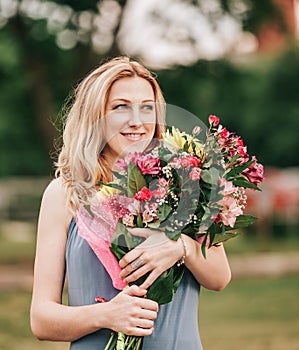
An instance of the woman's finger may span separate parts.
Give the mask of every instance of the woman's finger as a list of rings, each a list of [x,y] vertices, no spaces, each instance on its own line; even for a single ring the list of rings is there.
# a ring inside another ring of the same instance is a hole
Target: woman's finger
[[[141,249],[137,249],[135,248],[127,253],[119,262],[119,264],[121,268],[125,268],[126,266],[130,264],[140,256],[143,252]]]
[[[127,228],[128,232],[132,235],[140,237],[148,238],[151,234],[155,231],[148,228]]]
[[[144,289],[139,286],[135,285],[133,285],[123,290],[122,293],[126,294],[130,296],[144,296],[147,292],[148,291]]]
[[[153,270],[142,284],[140,287],[144,289],[148,289],[159,276],[159,273],[156,272],[156,270]]]
[[[124,281],[126,283],[130,283],[135,281],[150,271],[150,269],[149,265],[144,264],[143,266],[134,271],[131,270],[129,273],[129,268],[124,269],[121,273],[120,276]]]

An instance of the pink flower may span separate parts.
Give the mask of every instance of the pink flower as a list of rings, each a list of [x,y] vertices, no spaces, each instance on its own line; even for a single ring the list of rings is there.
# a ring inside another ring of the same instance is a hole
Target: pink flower
[[[210,115],[209,118],[209,122],[211,126],[216,126],[218,125],[220,120],[217,116],[213,115]]]
[[[151,191],[152,196],[156,198],[160,199],[164,198],[167,192],[169,186],[168,185],[168,181],[164,178],[159,178],[158,181],[158,185],[156,189]]]
[[[134,198],[130,198],[132,201],[127,204],[127,206],[129,213],[136,215],[140,212],[140,207],[141,203],[135,199]]]
[[[218,215],[218,219],[220,219],[226,227],[227,226],[234,227],[236,221],[236,217],[243,214],[243,210],[238,206],[238,202],[234,198],[229,196],[225,196],[224,198],[219,201],[219,202],[222,206],[220,213]]]
[[[134,223],[134,215],[132,214],[126,214],[122,219],[123,224],[127,226],[133,227],[135,226]]]
[[[156,203],[146,203],[144,206],[144,211],[142,214],[143,221],[145,224],[158,220],[157,211],[158,204]]]
[[[137,165],[138,158],[139,159],[144,155],[140,152],[132,152],[128,153],[125,157],[125,161],[126,159],[127,163],[131,162],[136,165]]]
[[[168,181],[164,178],[159,178],[158,181],[159,181],[159,185],[163,187],[166,187],[168,185]]]
[[[225,128],[221,125],[220,124],[217,131],[219,136],[218,142],[220,146],[224,146],[227,141],[228,141],[230,134],[230,132]]]
[[[220,194],[224,194],[222,195],[227,196],[231,194],[236,192],[237,190],[237,189],[233,184],[231,181],[228,181],[224,178],[220,178],[218,181],[218,183],[220,187],[224,187],[224,189],[220,191]]]
[[[190,166],[198,167],[197,166],[199,165],[200,161],[197,157],[191,155],[187,157],[189,162],[190,162]]]
[[[160,160],[159,158],[155,158],[148,154],[148,155],[145,156],[138,159],[137,160],[136,164],[139,168],[143,175],[144,174],[148,174],[155,175],[159,174],[161,170],[160,165]]]
[[[118,159],[120,160],[117,160],[116,164],[115,162],[116,167],[122,170],[127,171],[128,167],[128,163],[123,159]]]
[[[247,151],[247,147],[245,146],[239,146],[238,149],[238,154],[243,158],[247,158],[248,154]]]
[[[143,222],[146,224],[157,220],[158,218],[156,214],[150,211],[145,210],[142,214]]]
[[[258,163],[255,156],[253,156],[252,159],[254,160],[253,164],[250,165],[248,169],[244,170],[243,173],[247,178],[250,182],[256,185],[263,181],[264,177],[264,169],[262,165]]]
[[[134,198],[139,201],[146,201],[151,199],[152,195],[150,191],[147,187],[144,186],[142,189],[135,194]]]
[[[165,196],[167,192],[165,188],[162,188],[160,187],[156,189],[151,192],[152,196],[156,198],[161,199],[164,197],[165,197]]]
[[[200,134],[201,130],[201,127],[199,126],[195,126],[193,129],[192,134],[195,136],[199,134]]]
[[[180,158],[174,158],[171,163],[175,164],[177,166],[185,167],[189,167],[193,166],[195,167],[199,165],[200,161],[197,157],[191,155]]]
[[[202,170],[200,168],[196,167],[194,167],[191,171],[189,175],[190,179],[193,181],[199,180],[201,177],[201,172]]]

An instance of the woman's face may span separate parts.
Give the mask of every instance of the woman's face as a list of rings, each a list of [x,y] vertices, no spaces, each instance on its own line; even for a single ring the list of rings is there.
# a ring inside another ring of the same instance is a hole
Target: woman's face
[[[104,128],[104,134],[106,142],[103,152],[114,160],[120,156],[130,152],[140,152],[144,151],[151,141],[155,132],[156,122],[155,101],[154,92],[150,83],[145,79],[138,77],[122,78],[114,83],[111,88],[106,108]]]

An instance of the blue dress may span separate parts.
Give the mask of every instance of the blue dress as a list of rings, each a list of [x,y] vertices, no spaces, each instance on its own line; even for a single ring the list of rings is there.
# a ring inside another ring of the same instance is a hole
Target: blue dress
[[[198,303],[200,286],[189,271],[186,269],[183,279],[173,299],[170,303],[164,305],[160,305],[157,319],[155,321],[155,329],[152,335],[145,337],[142,350],[202,350],[198,327]],[[114,288],[110,277],[105,269],[85,240],[79,236],[77,226],[73,219],[68,229],[68,239],[66,253],[66,257],[68,288],[68,303],[72,306],[77,306],[91,304],[95,303],[95,296],[98,295],[108,300],[114,297],[119,291]],[[104,350],[111,333],[109,329],[102,329],[98,331],[83,337],[78,340],[71,343],[70,350]]]

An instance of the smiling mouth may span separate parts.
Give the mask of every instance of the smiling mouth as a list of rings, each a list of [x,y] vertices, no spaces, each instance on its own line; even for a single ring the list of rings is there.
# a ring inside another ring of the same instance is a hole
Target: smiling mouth
[[[138,140],[142,138],[145,134],[146,133],[121,133],[121,135],[128,139],[133,140]]]

